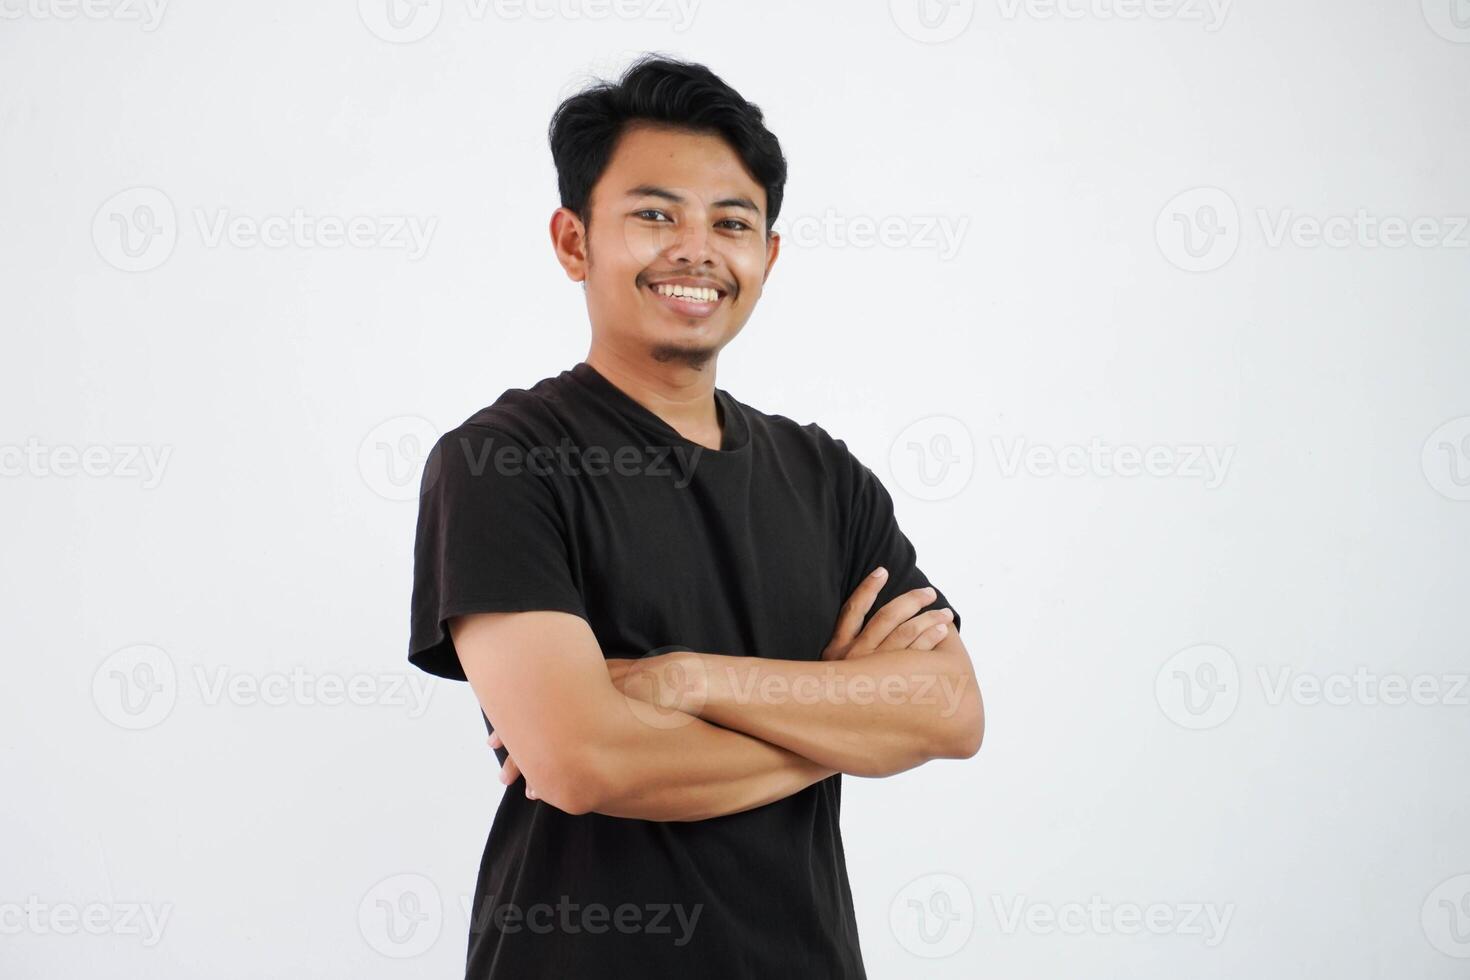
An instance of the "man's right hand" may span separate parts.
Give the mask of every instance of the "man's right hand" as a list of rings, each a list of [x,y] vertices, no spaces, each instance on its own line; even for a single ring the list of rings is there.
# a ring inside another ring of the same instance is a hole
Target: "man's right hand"
[[[887,579],[886,569],[880,568],[864,578],[841,608],[834,632],[820,659],[826,661],[854,658],[881,651],[907,649],[932,650],[948,631],[954,615],[949,608],[918,612],[934,600],[937,593],[931,588],[915,589],[894,598],[879,610],[864,627],[863,621]]]
[[[500,782],[507,787],[514,783],[522,774],[519,768],[511,757],[507,748],[507,756],[499,775]],[[492,731],[487,738],[487,743],[492,749],[505,747],[502,740],[496,732]],[[525,797],[534,800],[538,798],[534,790],[527,783],[525,790]]]

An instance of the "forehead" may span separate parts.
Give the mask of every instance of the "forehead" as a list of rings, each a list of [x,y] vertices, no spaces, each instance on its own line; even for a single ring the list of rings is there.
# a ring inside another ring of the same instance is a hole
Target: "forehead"
[[[693,193],[705,201],[745,196],[765,210],[765,191],[746,169],[736,151],[719,135],[644,123],[631,125],[625,129],[593,194],[595,201],[605,206],[620,206],[628,192],[640,186],[654,186]]]

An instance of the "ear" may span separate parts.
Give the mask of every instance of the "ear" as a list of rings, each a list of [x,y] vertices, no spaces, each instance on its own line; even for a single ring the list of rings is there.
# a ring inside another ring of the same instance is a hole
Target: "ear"
[[[767,247],[767,258],[762,283],[764,284],[769,278],[780,251],[781,238],[779,232],[771,231],[768,236]]]
[[[585,226],[579,217],[568,208],[560,207],[552,215],[549,229],[556,257],[571,281],[585,283],[587,272],[587,242]]]

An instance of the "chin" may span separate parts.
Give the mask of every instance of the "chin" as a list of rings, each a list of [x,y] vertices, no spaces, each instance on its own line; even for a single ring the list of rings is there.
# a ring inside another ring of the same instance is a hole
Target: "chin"
[[[658,363],[680,362],[694,369],[701,369],[714,359],[719,352],[721,346],[698,343],[678,343],[654,342],[650,351],[652,358]]]

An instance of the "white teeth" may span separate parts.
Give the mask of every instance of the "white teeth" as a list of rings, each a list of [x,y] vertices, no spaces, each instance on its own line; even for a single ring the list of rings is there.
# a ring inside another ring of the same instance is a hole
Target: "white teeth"
[[[656,292],[664,296],[684,298],[704,302],[713,302],[717,300],[719,295],[716,290],[709,288],[659,284],[654,287]]]

